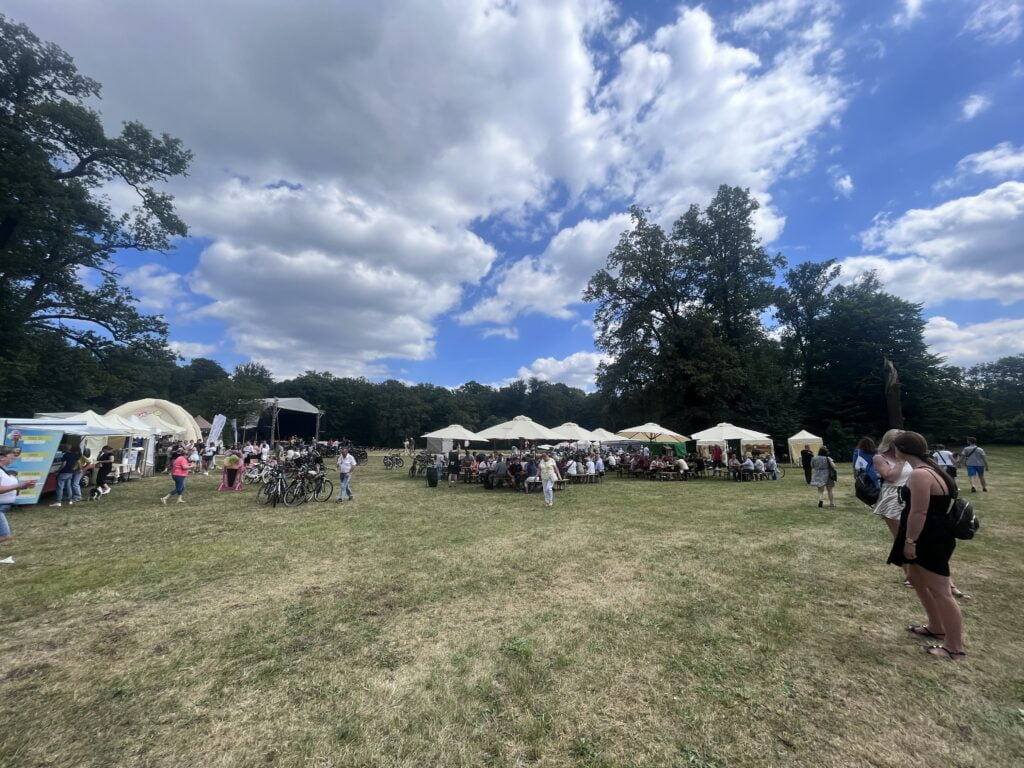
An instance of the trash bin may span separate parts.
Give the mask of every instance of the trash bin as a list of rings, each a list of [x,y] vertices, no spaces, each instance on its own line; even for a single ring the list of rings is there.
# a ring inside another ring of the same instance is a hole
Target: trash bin
[[[427,467],[426,475],[427,485],[432,488],[437,487],[439,478],[438,470],[435,466]]]

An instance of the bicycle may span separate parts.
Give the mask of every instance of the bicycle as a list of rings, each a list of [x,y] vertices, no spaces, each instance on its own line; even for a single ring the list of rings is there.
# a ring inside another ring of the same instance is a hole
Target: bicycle
[[[397,453],[393,453],[383,457],[383,463],[385,468],[389,470],[401,468],[404,464],[403,458]]]

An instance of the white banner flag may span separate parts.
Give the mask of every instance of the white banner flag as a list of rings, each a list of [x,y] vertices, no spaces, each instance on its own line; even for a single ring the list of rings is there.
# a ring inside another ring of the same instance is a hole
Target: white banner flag
[[[207,440],[207,444],[216,444],[220,438],[224,427],[226,423],[226,417],[222,414],[217,414],[214,419]]]

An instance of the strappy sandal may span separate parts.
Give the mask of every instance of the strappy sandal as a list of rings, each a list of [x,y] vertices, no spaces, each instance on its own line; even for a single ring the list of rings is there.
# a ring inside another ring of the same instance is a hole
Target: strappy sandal
[[[971,599],[971,595],[963,592],[956,587],[951,588],[951,593],[954,598],[963,600],[967,600]]]
[[[924,652],[931,656],[944,658],[950,661],[959,661],[966,658],[967,654],[963,651],[951,651],[943,646],[939,645],[935,645],[924,648]]]
[[[925,625],[909,625],[906,629],[909,633],[934,639],[941,639],[945,637],[944,633],[934,633]]]

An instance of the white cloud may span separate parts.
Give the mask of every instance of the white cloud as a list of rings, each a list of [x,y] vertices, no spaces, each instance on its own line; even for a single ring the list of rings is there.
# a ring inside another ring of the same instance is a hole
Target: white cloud
[[[961,159],[957,164],[957,171],[961,174],[988,174],[998,178],[1011,178],[1024,172],[1024,146],[1016,147],[1008,141],[999,144],[989,150],[968,155]]]
[[[828,169],[832,180],[833,189],[840,195],[847,198],[851,197],[855,188],[851,175],[838,166],[832,166]]]
[[[900,0],[900,10],[892,17],[892,23],[898,26],[909,26],[922,15],[922,9],[926,0]]]
[[[865,255],[846,259],[843,263],[844,279],[850,279],[869,270],[875,270],[883,282],[899,295],[911,300],[935,305],[949,299],[995,299],[1007,305],[1024,299],[1024,182],[1009,181],[977,194],[948,201],[933,208],[911,210],[896,218],[881,217],[860,236],[867,249],[882,251],[886,255]]]
[[[162,313],[172,309],[188,291],[182,275],[169,269],[163,265],[155,263],[149,263],[122,272],[119,281],[123,285],[131,290],[138,300],[139,308],[145,311]]]
[[[520,367],[517,374],[520,379],[536,378],[544,381],[559,382],[588,391],[593,391],[595,384],[596,367],[605,359],[603,355],[594,352],[580,351],[561,359],[550,357],[538,358],[528,366]]]
[[[515,340],[519,338],[519,332],[516,327],[500,326],[498,327],[492,327],[484,329],[481,334],[482,338],[500,337],[509,340]]]
[[[622,53],[620,71],[597,96],[617,140],[611,147],[608,195],[618,195],[651,206],[653,218],[667,224],[694,203],[707,204],[722,181],[748,187],[763,205],[757,215],[758,231],[767,243],[776,238],[784,225],[783,217],[771,207],[770,186],[795,164],[806,159],[810,137],[837,115],[844,105],[840,84],[829,73],[818,71],[817,57],[825,50],[825,37],[803,40],[782,52],[766,67],[753,52],[719,41],[711,18],[703,10],[682,8],[677,19]],[[503,274],[494,295],[480,301],[460,318],[461,323],[508,323],[520,312],[535,312],[569,320],[589,277],[604,264],[606,256],[630,221],[624,213],[599,221],[586,220],[557,234],[541,257],[531,256],[515,262]]]
[[[476,282],[490,267],[495,251],[471,232],[453,226],[447,232],[381,207],[373,206],[334,185],[270,189],[235,180],[223,186],[218,194],[181,201],[200,234],[215,234],[215,242],[205,250],[191,279],[193,290],[214,299],[202,312],[225,322],[237,351],[266,362],[277,376],[291,376],[309,369],[328,370],[347,375],[379,375],[384,370],[373,362],[382,358],[424,359],[433,354],[434,319],[460,301],[462,282]]]
[[[168,344],[173,351],[182,357],[187,359],[191,359],[199,357],[207,357],[215,353],[218,349],[216,345],[197,342],[170,340]]]
[[[961,325],[942,316],[934,316],[927,321],[924,331],[925,340],[936,354],[942,355],[951,364],[967,367],[978,363],[990,361],[1003,357],[1024,353],[1024,319],[1001,319],[985,322]]]
[[[798,21],[804,21],[810,17],[828,17],[838,12],[838,4],[832,0],[766,0],[753,5],[733,19],[732,28],[739,32],[776,31],[787,27]]]
[[[1021,34],[1024,23],[1024,4],[1018,0],[986,0],[979,3],[965,25],[965,30],[983,40],[996,43],[1006,43],[1015,41]]]
[[[963,120],[969,121],[988,109],[991,105],[991,98],[984,94],[977,93],[971,95],[961,103],[961,116]]]
[[[601,221],[585,220],[572,227],[559,232],[540,256],[522,259],[511,264],[502,274],[501,280],[493,296],[484,299],[458,318],[462,324],[492,323],[509,324],[519,313],[534,313],[565,319],[574,317],[569,307],[579,302],[581,293],[590,277],[605,264],[608,254],[620,236],[630,225],[629,214],[617,214]]]

